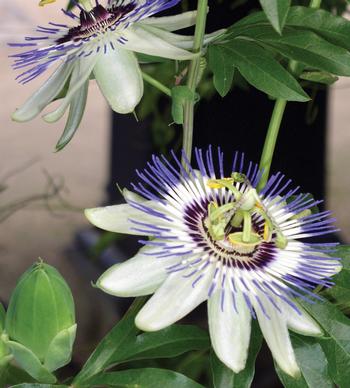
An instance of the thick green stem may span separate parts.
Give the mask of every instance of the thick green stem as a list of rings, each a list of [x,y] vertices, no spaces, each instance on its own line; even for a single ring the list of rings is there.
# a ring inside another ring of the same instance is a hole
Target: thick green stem
[[[272,114],[265,141],[259,167],[262,172],[262,176],[257,188],[258,192],[262,190],[266,184],[268,179],[275,148],[278,135],[283,117],[285,110],[287,101],[282,99],[277,99],[275,103],[274,109]],[[316,9],[320,7],[322,0],[311,0],[308,7]],[[289,68],[292,73],[296,72],[298,63],[292,59],[289,63]]]
[[[189,160],[191,160],[193,138],[194,116],[194,109],[195,101],[189,101],[185,103],[184,110],[183,139],[183,148]],[[195,31],[193,50],[194,53],[200,53],[202,49],[206,23],[208,0],[198,0],[197,11],[197,15]],[[197,85],[200,66],[200,54],[190,62],[187,83],[188,88],[194,93],[195,93]],[[184,160],[182,165],[185,165]]]
[[[171,97],[171,90],[159,81],[153,78],[153,77],[146,73],[142,72],[142,76],[145,82],[146,82],[153,86],[168,96]]]
[[[263,150],[261,158],[259,167],[262,172],[262,176],[257,188],[259,192],[264,186],[267,182],[273,157],[274,152],[279,131],[285,109],[287,101],[282,99],[275,100],[276,101],[268,129]]]

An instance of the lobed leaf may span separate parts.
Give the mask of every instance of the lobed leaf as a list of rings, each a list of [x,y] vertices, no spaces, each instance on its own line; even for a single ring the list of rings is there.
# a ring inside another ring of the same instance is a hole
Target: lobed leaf
[[[244,78],[252,85],[258,89],[276,98],[280,98],[293,101],[307,101],[309,98],[292,75],[275,59],[271,53],[261,47],[256,43],[248,40],[237,38],[223,41],[219,46],[223,61],[225,62],[225,66],[232,66],[237,67]],[[216,72],[215,76],[221,76]]]

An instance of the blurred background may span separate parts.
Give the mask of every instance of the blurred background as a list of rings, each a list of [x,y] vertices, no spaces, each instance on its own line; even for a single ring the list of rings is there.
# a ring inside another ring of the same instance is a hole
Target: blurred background
[[[142,156],[133,162],[130,151],[125,152],[125,144],[134,139],[124,131],[130,127],[130,134],[136,135],[133,151],[137,152],[137,141],[149,140],[149,129],[153,122],[149,119],[136,125],[132,116],[127,118],[114,117],[113,121],[107,105],[94,82],[90,83],[88,102],[83,121],[72,142],[61,152],[54,154],[54,148],[64,126],[64,119],[54,124],[47,124],[39,118],[28,123],[20,124],[11,121],[10,115],[43,81],[47,75],[24,86],[17,84],[9,55],[15,52],[5,43],[20,41],[24,35],[31,34],[34,26],[50,20],[59,22],[65,19],[59,10],[65,3],[61,1],[44,7],[36,7],[36,1],[0,0],[0,190],[0,269],[1,299],[6,302],[19,276],[39,257],[56,267],[66,279],[72,289],[77,309],[78,330],[76,362],[80,363],[85,359],[91,348],[115,322],[118,316],[113,299],[91,287],[90,281],[95,281],[100,271],[86,259],[77,246],[77,235],[90,228],[80,209],[110,202],[115,185],[115,176],[122,185],[128,181],[129,169],[142,166]],[[349,131],[350,119],[350,79],[341,79],[329,89],[327,98],[324,94],[320,113],[325,130],[320,135],[327,145],[319,169],[311,162],[320,158],[310,146],[306,160],[303,147],[293,147],[294,157],[312,166],[315,176],[322,175],[326,187],[318,192],[325,191],[326,207],[334,212],[344,242],[350,242],[350,205],[348,200],[350,193],[349,155],[350,139]],[[267,122],[265,118],[261,120],[260,137],[264,136]],[[120,142],[112,158],[111,147],[119,138]],[[241,146],[249,158],[253,160],[256,156]],[[264,108],[266,118],[270,114],[271,104]],[[282,139],[281,149],[291,146]],[[238,140],[232,143],[232,150],[236,150]],[[284,163],[291,163],[290,156],[286,156]],[[217,124],[221,120],[215,117],[213,108],[213,119]],[[306,126],[305,136],[311,136]],[[197,144],[207,142],[203,138]],[[276,157],[283,160],[280,152]],[[180,127],[171,129],[180,132]],[[298,140],[303,143],[303,135]]]

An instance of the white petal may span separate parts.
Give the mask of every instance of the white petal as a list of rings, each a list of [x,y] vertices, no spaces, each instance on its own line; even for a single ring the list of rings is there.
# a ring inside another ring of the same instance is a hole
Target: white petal
[[[46,82],[25,102],[23,106],[17,109],[12,115],[12,119],[16,121],[23,122],[28,121],[36,117],[60,92],[64,86],[68,78],[71,73],[73,67],[73,63],[62,63],[56,70]]]
[[[303,335],[316,336],[322,336],[323,333],[320,327],[312,317],[308,313],[304,311],[301,306],[293,301],[300,313],[300,314],[290,306],[288,304],[284,304],[282,308],[287,319],[287,323],[289,328],[294,331]]]
[[[174,263],[174,260],[178,261],[180,259],[157,259],[156,257],[149,255],[153,252],[160,249],[146,246],[139,251],[134,257],[120,264],[116,264],[109,269],[101,276],[97,282],[97,286],[108,294],[124,297],[133,297],[151,294],[162,284],[168,275],[166,268]]]
[[[231,292],[226,290],[223,301],[221,305],[222,292],[218,289],[208,301],[208,308],[209,328],[212,345],[218,358],[228,367],[237,373],[244,369],[248,355],[248,351],[251,331],[251,314],[240,292],[234,294],[237,311],[235,310]]]
[[[264,306],[265,311],[268,316],[268,318],[263,312],[258,304],[254,302],[254,306],[261,330],[275,360],[281,369],[290,376],[296,377],[300,374],[300,370],[297,364],[293,348],[290,339],[285,315],[281,313],[265,298],[262,295],[260,298]]]
[[[127,39],[124,45],[120,44],[120,46],[133,51],[155,56],[178,60],[189,60],[198,55],[182,49],[175,46],[171,44],[154,34],[148,31],[140,26],[133,25],[123,32],[123,37]]]
[[[106,54],[101,55],[94,69],[94,75],[102,93],[109,103],[112,109],[116,112],[124,114],[132,112],[140,101],[143,94],[143,81],[141,71],[134,53],[127,50],[115,48],[115,50],[109,49]]]
[[[65,112],[72,100],[76,92],[83,87],[86,81],[88,80],[94,66],[98,57],[99,56],[93,54],[88,57],[81,59],[75,60],[71,78],[66,96],[62,99],[61,103],[57,109],[43,116],[43,118],[45,121],[50,123],[55,122],[61,118]]]
[[[194,283],[196,275],[187,278],[183,277],[183,273],[175,273],[171,274],[141,310],[136,317],[135,322],[136,326],[145,331],[156,331],[166,327],[181,319],[208,298],[208,289],[213,277],[213,266],[208,266],[205,274],[198,282]]]
[[[171,31],[179,30],[193,26],[196,22],[197,11],[190,11],[184,13],[172,16],[156,17],[149,17],[142,20],[137,23],[143,25],[148,25]]]
[[[142,235],[144,234],[132,229],[136,225],[129,221],[129,219],[133,219],[137,220],[148,221],[147,214],[141,211],[134,208],[128,204],[117,205],[97,208],[87,209],[85,211],[85,215],[90,222],[94,225],[104,230],[113,232],[118,233],[122,233],[136,235]]]
[[[59,140],[56,146],[56,150],[60,150],[71,140],[75,133],[78,128],[83,116],[85,109],[87,98],[88,91],[89,81],[86,81],[85,83],[74,96],[70,105],[69,115],[68,116],[66,125],[62,135]]]

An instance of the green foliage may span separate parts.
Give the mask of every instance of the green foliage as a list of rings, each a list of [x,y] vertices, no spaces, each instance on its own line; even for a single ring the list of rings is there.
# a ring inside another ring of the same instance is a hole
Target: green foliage
[[[310,99],[298,83],[280,63],[274,59],[273,55],[254,42],[238,38],[228,39],[218,45],[216,50],[220,52],[227,66],[232,65],[237,68],[245,79],[252,85],[258,89],[276,98],[280,98],[295,101],[306,101]],[[216,73],[215,76],[220,78],[220,74]]]
[[[266,16],[275,30],[281,35],[283,28],[286,21],[289,10],[291,4],[291,0],[260,0],[260,3],[263,9]]]
[[[111,365],[113,358],[118,351],[124,347],[127,347],[130,340],[137,335],[139,331],[134,324],[134,320],[138,312],[145,302],[145,298],[137,298],[128,311],[121,320],[105,337],[96,348],[85,364],[83,368],[74,380],[74,383],[79,384],[86,381],[93,376],[104,370],[106,368]]]
[[[291,336],[294,350],[298,364],[301,370],[301,374],[298,378],[294,379],[287,375],[275,365],[278,376],[286,388],[295,388],[293,387],[302,388],[332,388],[333,384],[331,379],[329,376],[329,367],[328,362],[320,344],[318,338],[305,337],[300,335],[292,334]]]
[[[342,17],[336,16],[326,11],[300,7],[283,8],[283,1],[262,1],[265,12],[256,12],[239,21],[229,28],[227,33],[209,47],[210,67],[214,74],[214,84],[218,92],[223,96],[227,93],[232,83],[234,69],[237,68],[242,75],[251,85],[273,97],[294,101],[304,101],[308,99],[296,80],[283,66],[286,59],[299,62],[298,73],[302,73],[301,78],[305,80],[327,84],[335,82],[340,75],[350,76],[350,46],[348,37],[350,36],[350,22]],[[278,7],[285,9],[284,13],[278,13]],[[281,29],[284,23],[277,25],[283,20],[285,21],[283,31]],[[279,18],[282,14],[287,16],[283,18]]]
[[[207,333],[200,329],[194,326],[190,326],[174,325],[166,329],[156,332],[139,334],[140,331],[134,326],[134,320],[136,315],[144,303],[144,298],[137,299],[122,320],[111,330],[98,346],[74,381],[77,384],[85,383],[99,373],[115,365],[135,360],[175,357],[186,352],[193,350],[204,350],[209,348],[210,342]]]
[[[343,245],[338,247],[336,254],[338,256],[342,259],[342,265],[343,267],[339,274],[334,277],[333,280],[335,285],[332,287],[324,291],[322,294],[333,302],[345,313],[349,313],[350,309],[350,246]]]
[[[312,304],[305,302],[301,302],[303,306],[321,326],[325,333],[325,337],[320,340],[320,344],[327,358],[329,365],[328,371],[333,380],[341,388],[347,388],[350,377],[350,320],[337,309],[337,307],[328,302],[325,301]]]
[[[209,349],[210,345],[210,341],[207,332],[204,331],[195,326],[185,325],[173,325],[165,329],[155,332],[143,333],[138,335],[123,349],[116,354],[111,361],[114,364],[134,360],[158,358],[162,358],[175,357],[191,350],[202,350]]]
[[[56,388],[68,388],[68,386],[66,385],[57,385],[47,384],[29,383],[23,383],[25,384],[20,384],[12,386],[10,387],[13,388]]]
[[[213,79],[214,85],[219,94],[223,97],[227,95],[231,88],[232,83],[234,75],[235,67],[233,63],[227,60],[227,56],[224,50],[220,46],[216,45],[212,45],[209,49],[209,65],[214,75]]]
[[[116,388],[126,388],[130,387],[149,388],[161,387],[168,388],[175,388],[179,387],[184,388],[204,388],[203,386],[183,375],[173,371],[169,370],[153,368],[145,368],[141,369],[134,369],[116,372],[104,373],[93,378],[89,383],[90,385],[101,386],[106,386]]]
[[[211,354],[211,367],[213,379],[213,384],[214,388],[225,388],[229,387],[236,388],[250,388],[255,372],[255,364],[256,358],[260,350],[262,342],[262,336],[256,320],[252,321],[252,330],[248,357],[245,369],[237,374],[223,364],[217,357],[213,351]]]

